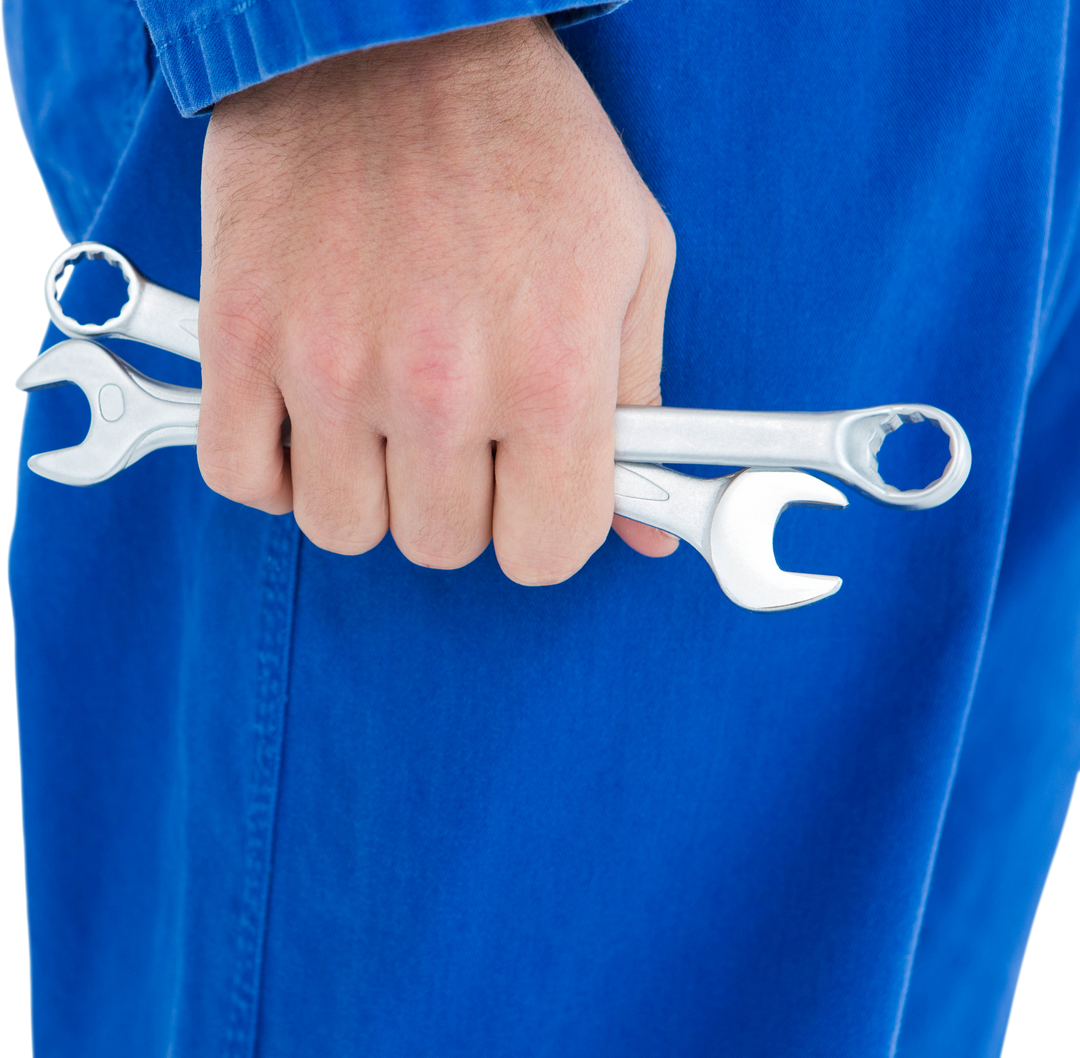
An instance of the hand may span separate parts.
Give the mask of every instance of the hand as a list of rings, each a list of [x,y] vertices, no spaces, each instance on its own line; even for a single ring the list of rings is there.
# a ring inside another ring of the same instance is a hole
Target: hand
[[[469,563],[494,539],[498,561],[509,578],[524,584],[555,583],[573,574],[603,541],[613,519],[613,410],[618,403],[658,403],[664,309],[675,256],[674,234],[587,83],[544,20],[528,19],[335,57],[246,90],[217,104],[208,130],[203,163],[203,266],[200,323],[204,391],[197,453],[208,485],[234,500],[277,514],[293,509],[300,528],[317,546],[348,555],[372,548],[389,528],[405,557],[424,565],[449,569]],[[616,531],[645,554],[666,555],[678,542],[660,531],[617,518]],[[291,418],[291,453],[281,447],[281,426]]]

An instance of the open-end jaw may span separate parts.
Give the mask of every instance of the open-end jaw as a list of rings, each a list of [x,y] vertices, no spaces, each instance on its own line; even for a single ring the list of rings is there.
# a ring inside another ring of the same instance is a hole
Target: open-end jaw
[[[201,390],[158,382],[146,376],[97,343],[83,339],[73,339],[57,344],[38,357],[16,382],[20,390],[31,391],[75,383],[87,397],[91,410],[91,426],[84,441],[77,446],[36,454],[29,459],[29,468],[39,475],[68,485],[89,485],[104,481],[150,452],[163,447],[196,443]]]
[[[617,463],[616,468],[616,513],[669,531],[690,543],[705,557],[724,591],[739,607],[770,612],[802,606],[833,594],[842,585],[839,577],[787,572],[778,568],[773,552],[773,531],[781,511],[794,504],[842,507],[848,503],[841,491],[802,471],[752,469],[708,481],[651,464]],[[28,467],[40,475],[68,485],[91,485],[105,480],[157,448],[196,443],[202,390],[161,383],[149,378],[103,347],[84,338],[61,342],[40,356],[19,378],[18,387],[29,391],[75,383],[89,399],[92,424],[82,444],[31,456]]]
[[[774,557],[773,534],[779,515],[790,506],[799,505],[846,508],[848,500],[838,489],[811,475],[793,469],[749,469],[715,479],[696,478],[652,464],[617,463],[615,513],[671,532],[692,545],[705,557],[725,594],[739,606],[756,611],[777,611],[804,606],[836,593],[843,581],[835,576],[781,571]]]

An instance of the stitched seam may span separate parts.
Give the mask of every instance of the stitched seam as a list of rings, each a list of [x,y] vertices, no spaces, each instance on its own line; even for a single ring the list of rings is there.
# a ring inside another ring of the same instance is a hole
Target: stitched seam
[[[176,45],[197,38],[207,29],[244,14],[258,4],[261,0],[244,0],[227,11],[217,13],[203,22],[193,21],[188,29],[172,36],[159,43],[155,42],[159,54]],[[623,4],[627,0],[616,0],[609,4],[601,2],[594,5],[586,2],[579,5],[572,5],[566,8],[559,8],[554,14],[596,6],[601,15]],[[536,6],[543,7],[542,3],[538,2]]]
[[[218,13],[204,22],[195,21],[191,24],[191,28],[156,45],[159,54],[178,43],[196,38],[208,28],[220,24],[245,13],[259,2],[259,0],[243,0],[243,2],[235,6],[231,10]]]
[[[298,567],[298,531],[291,517],[273,519],[264,562],[264,579],[256,703],[253,730],[253,774],[249,789],[245,851],[245,870],[237,932],[237,960],[225,1036],[225,1054],[230,1058],[253,1058],[256,1039],[271,878],[291,657],[293,619]]]

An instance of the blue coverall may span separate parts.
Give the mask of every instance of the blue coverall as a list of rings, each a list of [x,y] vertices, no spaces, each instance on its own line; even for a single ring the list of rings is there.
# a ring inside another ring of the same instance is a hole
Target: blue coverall
[[[388,540],[359,558],[323,553],[301,538],[294,521],[234,505],[203,486],[192,449],[159,451],[108,482],[82,491],[23,474],[10,567],[17,633],[37,1058],[406,1058],[647,1058],[718,1055],[746,1058],[979,1058],[998,1054],[1023,946],[1080,760],[1077,666],[1080,625],[1080,270],[1074,244],[1080,212],[1080,62],[1065,0],[641,1],[574,12],[561,0],[142,0],[4,0],[7,40],[25,128],[66,233],[116,245],[155,281],[198,296],[200,156],[208,106],[242,87],[336,52],[549,11],[677,231],[679,250],[665,333],[664,402],[681,406],[821,410],[918,400],[950,410],[970,433],[975,468],[958,498],[932,512],[900,513],[855,497],[844,513],[798,509],[781,518],[776,546],[782,567],[843,575],[841,593],[808,609],[767,616],[736,610],[691,548],[651,562],[612,537],[577,576],[555,587],[523,588],[503,577],[491,553],[453,573],[412,567]],[[31,396],[23,455],[76,443],[88,422],[84,398],[70,386]],[[197,365],[120,341],[117,352],[156,378],[197,385]],[[99,303],[98,274],[85,270],[68,288],[73,312]],[[903,432],[881,452],[886,477],[905,473]]]

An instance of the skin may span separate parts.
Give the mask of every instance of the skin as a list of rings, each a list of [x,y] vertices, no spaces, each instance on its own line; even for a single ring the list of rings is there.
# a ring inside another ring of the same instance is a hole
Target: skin
[[[613,414],[616,404],[659,404],[664,310],[676,253],[671,225],[636,171],[590,86],[544,21],[526,19],[331,58],[236,94],[217,104],[208,130],[203,163],[203,262],[200,325],[204,388],[197,454],[209,487],[236,501],[276,514],[293,510],[301,530],[320,548],[353,555],[374,547],[389,529],[406,558],[428,567],[455,568],[474,560],[493,538],[500,568],[519,584],[550,584],[573,575],[606,538],[613,512]],[[617,518],[614,529],[635,549],[655,557],[674,551],[675,537]],[[291,420],[291,452],[280,444],[285,417]]]

